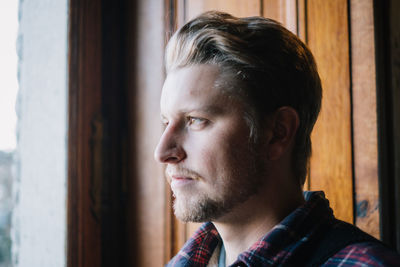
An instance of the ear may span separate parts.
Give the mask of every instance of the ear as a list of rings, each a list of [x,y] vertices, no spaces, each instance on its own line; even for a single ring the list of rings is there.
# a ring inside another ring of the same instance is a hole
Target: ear
[[[270,121],[269,130],[270,128],[270,137],[268,143],[268,153],[267,155],[269,160],[276,160],[280,158],[291,146],[294,141],[299,125],[299,117],[297,111],[291,107],[286,106],[278,109],[273,115]]]

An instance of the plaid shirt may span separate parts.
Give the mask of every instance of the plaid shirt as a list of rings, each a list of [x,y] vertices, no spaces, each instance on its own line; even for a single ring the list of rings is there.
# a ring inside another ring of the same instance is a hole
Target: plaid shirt
[[[334,218],[333,213],[329,206],[329,202],[324,196],[323,192],[304,192],[306,203],[291,213],[281,222],[246,251],[240,254],[237,259],[231,266],[305,266],[306,263],[300,259],[306,254],[315,250],[319,243],[313,243],[321,234],[321,229],[325,229],[323,226],[329,225],[331,227],[342,222]],[[362,242],[348,245],[341,249],[323,263],[322,266],[400,266],[400,255],[388,249],[379,242]],[[180,251],[166,266],[171,267],[180,266],[207,266],[208,263],[214,251],[219,244],[221,239],[216,229],[212,223],[209,222],[202,225],[193,236],[187,242]]]

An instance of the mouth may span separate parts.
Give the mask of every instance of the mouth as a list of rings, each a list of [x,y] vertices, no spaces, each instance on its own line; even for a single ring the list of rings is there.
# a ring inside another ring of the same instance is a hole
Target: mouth
[[[175,189],[181,187],[187,186],[193,184],[196,180],[190,177],[184,176],[172,175],[171,177],[170,184],[172,189]]]

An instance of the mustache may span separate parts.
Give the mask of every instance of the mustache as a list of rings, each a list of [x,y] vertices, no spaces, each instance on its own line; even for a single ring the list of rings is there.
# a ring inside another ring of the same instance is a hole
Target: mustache
[[[203,177],[198,173],[188,168],[182,167],[175,167],[177,166],[172,167],[168,166],[165,170],[165,174],[169,181],[170,180],[172,179],[172,176],[178,176],[187,177],[193,179],[203,179]]]

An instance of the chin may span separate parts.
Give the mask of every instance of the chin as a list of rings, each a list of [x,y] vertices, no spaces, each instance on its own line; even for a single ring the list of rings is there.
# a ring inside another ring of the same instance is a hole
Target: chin
[[[203,222],[212,221],[220,217],[227,212],[223,204],[220,202],[206,197],[196,198],[192,196],[187,198],[177,196],[174,202],[174,212],[176,217],[180,220],[184,222],[196,222],[198,223]]]

